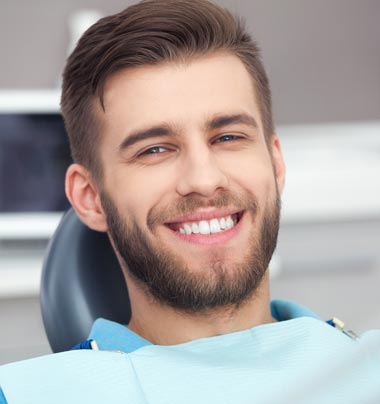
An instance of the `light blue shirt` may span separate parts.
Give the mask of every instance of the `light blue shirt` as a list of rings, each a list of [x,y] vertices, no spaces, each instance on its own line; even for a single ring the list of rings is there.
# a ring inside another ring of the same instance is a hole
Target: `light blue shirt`
[[[100,350],[119,350],[128,353],[130,353],[140,348],[151,344],[151,343],[130,330],[124,325],[100,318],[95,321],[91,330],[89,337],[97,342]],[[289,301],[279,300],[273,300],[271,303],[271,315],[278,321],[283,321],[303,317],[308,317],[320,320],[320,318],[311,311],[302,306]]]
[[[279,322],[257,326],[251,329],[171,346],[159,346],[150,344],[124,326],[105,320],[97,320],[89,336],[97,341],[101,351],[82,350],[57,354],[0,367],[0,383],[10,404],[27,404],[37,402],[41,404],[86,403],[145,403],[164,404],[180,402],[184,404],[223,403],[239,404],[250,403],[380,403],[380,330],[367,332],[358,340],[354,340],[320,320],[313,313],[293,303],[274,301],[271,306],[273,315]],[[110,352],[103,349],[120,350],[124,352]]]

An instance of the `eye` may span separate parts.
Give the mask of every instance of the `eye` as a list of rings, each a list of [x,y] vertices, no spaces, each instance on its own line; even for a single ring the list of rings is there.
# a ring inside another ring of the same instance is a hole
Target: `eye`
[[[215,139],[213,143],[217,143],[228,142],[236,140],[238,140],[242,137],[236,135],[230,134],[225,134]]]
[[[153,146],[155,147],[151,147],[140,153],[139,156],[144,156],[148,155],[159,154],[167,152],[169,149],[165,147],[161,146]]]

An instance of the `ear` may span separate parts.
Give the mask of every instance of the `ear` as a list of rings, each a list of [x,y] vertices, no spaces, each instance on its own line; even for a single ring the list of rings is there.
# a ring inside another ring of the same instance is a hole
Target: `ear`
[[[282,194],[285,182],[285,177],[286,171],[285,164],[283,158],[280,141],[277,135],[273,134],[271,138],[271,146],[270,148],[272,156],[272,160],[276,179],[279,192]]]
[[[94,230],[102,232],[106,232],[108,228],[105,215],[101,204],[99,192],[88,170],[83,166],[79,164],[72,164],[68,169],[66,175],[66,194],[81,221],[89,227]]]

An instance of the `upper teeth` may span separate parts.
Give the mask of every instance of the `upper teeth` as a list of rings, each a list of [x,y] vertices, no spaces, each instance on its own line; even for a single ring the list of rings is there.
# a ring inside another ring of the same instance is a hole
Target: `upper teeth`
[[[196,234],[205,234],[203,235],[218,233],[224,230],[230,229],[230,228],[234,227],[237,221],[236,219],[233,219],[231,215],[218,219],[215,218],[210,220],[204,220],[197,222],[186,223],[181,227],[179,229],[180,233],[189,235],[193,233]]]

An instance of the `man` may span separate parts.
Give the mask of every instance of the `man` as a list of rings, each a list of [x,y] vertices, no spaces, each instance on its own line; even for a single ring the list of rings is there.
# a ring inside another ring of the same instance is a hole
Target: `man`
[[[123,270],[130,294],[132,316],[128,327],[103,320],[96,321],[90,336],[94,350],[74,351],[3,367],[0,373],[0,383],[8,403],[40,402],[191,403],[378,402],[380,395],[380,332],[367,333],[357,340],[320,320],[313,313],[295,304],[270,301],[267,268],[276,245],[280,211],[280,195],[284,185],[285,171],[279,139],[274,132],[269,84],[256,46],[240,23],[227,11],[205,0],[148,0],[101,20],[85,33],[67,62],[62,89],[62,109],[75,163],[67,170],[66,191],[69,199],[82,221],[92,229],[108,233]]]

